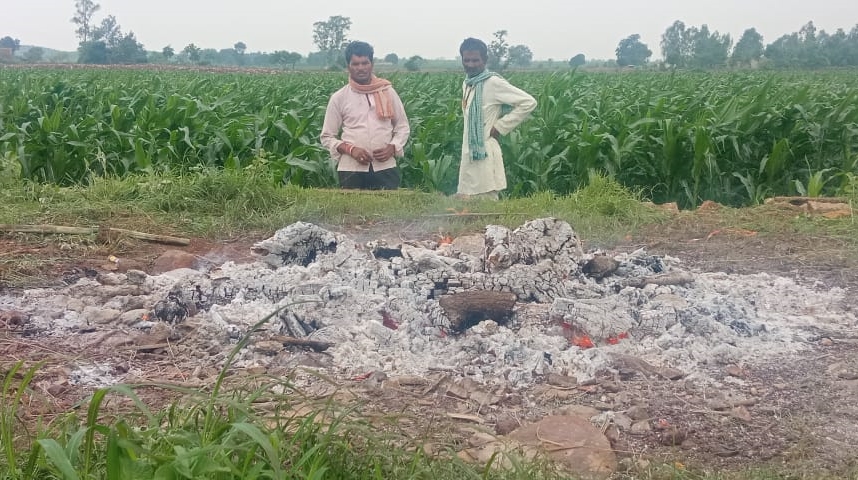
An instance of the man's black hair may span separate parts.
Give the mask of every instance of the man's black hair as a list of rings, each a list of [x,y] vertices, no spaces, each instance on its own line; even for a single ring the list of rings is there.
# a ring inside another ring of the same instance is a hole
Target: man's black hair
[[[488,56],[488,52],[487,45],[481,40],[471,37],[464,40],[460,46],[459,52],[461,56],[465,51],[478,51],[480,54],[482,59],[486,61]]]
[[[345,50],[345,58],[347,66],[350,63],[352,56],[365,57],[369,58],[370,62],[373,63],[374,49],[370,44],[360,41],[353,41],[348,44]]]

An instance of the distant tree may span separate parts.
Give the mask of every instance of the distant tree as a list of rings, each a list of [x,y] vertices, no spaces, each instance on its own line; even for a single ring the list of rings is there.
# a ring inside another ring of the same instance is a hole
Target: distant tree
[[[0,48],[7,48],[11,49],[13,56],[20,47],[20,39],[14,39],[10,36],[6,36],[0,39]]]
[[[417,55],[413,55],[415,56],[410,57],[405,61],[404,66],[408,71],[419,71],[425,59]]]
[[[719,34],[719,32],[710,32],[707,25],[703,24],[699,29],[694,29],[691,39],[691,57],[690,64],[695,67],[700,68],[711,68],[725,65],[732,45],[732,40],[729,34]]]
[[[234,49],[236,53],[240,55],[244,55],[246,51],[247,47],[245,43],[240,41],[234,44]]]
[[[306,62],[308,66],[317,67],[323,67],[327,66],[328,59],[327,58],[327,54],[324,52],[310,52],[307,56]]]
[[[825,66],[828,66],[828,59],[823,53],[820,39],[824,36],[828,37],[823,30],[818,32],[812,20],[799,29],[799,39],[802,45],[800,56],[800,60],[801,66],[813,68]]]
[[[529,47],[525,45],[516,45],[509,47],[508,53],[509,63],[521,67],[528,67],[532,62],[533,54]]]
[[[661,50],[666,64],[675,67],[686,67],[691,56],[691,37],[694,33],[687,30],[685,24],[681,21],[677,20],[662,34],[661,41]]]
[[[858,23],[849,31],[851,32],[847,35],[846,44],[846,50],[847,64],[851,66],[858,66]]]
[[[810,22],[801,27],[800,31],[784,35],[780,37],[772,43],[766,46],[765,55],[775,67],[816,67],[826,65],[828,60],[823,57],[818,41],[816,27]]]
[[[779,67],[798,66],[800,62],[801,50],[801,42],[798,37],[797,33],[783,35],[770,44],[765,47],[765,56],[774,66]]]
[[[648,61],[652,54],[652,52],[645,43],[641,42],[639,34],[633,34],[619,42],[618,46],[615,51],[617,58],[617,64],[620,66],[636,66],[643,65]]]
[[[36,63],[42,61],[44,53],[44,49],[41,47],[30,47],[23,55],[23,59],[30,63]]]
[[[808,22],[798,31],[781,37],[765,47],[765,56],[775,67],[795,67],[814,68],[837,64],[856,65],[855,61],[858,54],[858,40],[850,40],[854,37],[852,33],[848,35],[840,34],[830,35],[823,31],[818,31],[812,21]]]
[[[169,61],[175,54],[175,52],[173,48],[169,45],[166,46],[162,48],[162,56]]]
[[[133,31],[121,37],[115,45],[109,46],[108,55],[109,63],[120,64],[138,64],[147,63],[147,53],[142,44],[138,42]]]
[[[320,52],[324,52],[329,66],[341,63],[337,57],[340,52],[344,49],[348,42],[347,35],[352,23],[350,17],[336,16],[332,16],[326,21],[315,22],[313,26],[313,39]]]
[[[92,26],[92,20],[95,13],[100,9],[100,5],[95,3],[93,0],[75,0],[75,14],[71,20],[72,23],[79,25],[75,32],[81,43],[89,41],[93,27]]]
[[[121,28],[116,19],[113,15],[109,15],[103,19],[100,25],[91,31],[91,40],[96,41],[104,41],[108,47],[114,47],[122,40],[123,36]]]
[[[291,65],[294,70],[296,63],[300,61],[303,56],[299,53],[295,52],[283,51],[275,51],[270,57],[271,63],[282,66]]]
[[[391,64],[396,65],[399,63],[399,58],[397,54],[395,53],[389,53],[384,57],[384,61]]]
[[[114,15],[107,15],[98,27],[89,29],[89,40],[80,43],[78,62],[88,64],[132,64],[147,63],[147,54],[142,44],[138,42],[133,32],[124,35]]]
[[[224,48],[226,49],[215,50],[212,52],[207,52],[208,49],[204,50],[201,55],[203,58],[206,64],[238,65],[242,64],[242,58],[236,51],[234,48]]]
[[[856,65],[850,62],[850,54],[849,37],[841,27],[834,34],[829,35],[823,31],[819,33],[819,43],[824,56],[828,59],[828,63],[833,66],[845,66]],[[858,51],[853,52],[858,54]]]
[[[586,59],[584,54],[583,53],[579,53],[571,58],[569,62],[570,67],[574,68],[582,66],[586,63]]]
[[[85,64],[108,64],[108,49],[106,43],[102,40],[88,40],[90,41],[80,42],[78,49],[78,63]]]
[[[764,52],[763,36],[757,32],[755,28],[750,28],[745,30],[733,50],[730,61],[734,65],[748,65],[755,61],[758,61],[762,56]]]
[[[201,49],[194,44],[195,43],[190,43],[184,48],[182,52],[186,54],[189,60],[194,63],[198,63],[201,58]]]
[[[236,55],[234,49],[224,49],[227,52],[225,60],[219,51],[213,48],[200,49],[200,58],[198,62],[199,65],[233,64],[235,63],[229,59],[234,59]]]
[[[290,52],[287,57],[286,60],[288,64],[292,65],[293,70],[294,69],[296,64],[301,60],[303,56],[300,53],[296,52]]]
[[[499,72],[504,70],[509,65],[509,46],[505,39],[506,35],[508,34],[507,30],[500,30],[493,33],[494,38],[488,46],[488,61],[487,65],[488,69],[497,71]]]

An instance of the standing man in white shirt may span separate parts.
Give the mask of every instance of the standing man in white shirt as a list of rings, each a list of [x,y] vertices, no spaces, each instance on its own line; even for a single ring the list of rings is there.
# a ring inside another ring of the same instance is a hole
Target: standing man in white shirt
[[[462,104],[464,120],[463,144],[459,175],[458,195],[465,198],[476,196],[497,199],[498,193],[507,187],[501,148],[498,140],[501,135],[506,135],[524,121],[537,106],[536,100],[529,94],[511,84],[499,75],[486,69],[488,57],[487,45],[477,38],[467,38],[461,43],[460,52],[463,66],[467,76],[463,84],[463,95]]]
[[[367,42],[353,41],[346,47],[345,54],[348,65],[349,83],[331,96],[326,111],[321,137],[322,145],[327,148],[336,162],[340,187],[346,189],[398,189],[401,179],[395,158],[403,156],[403,149],[410,135],[409,123],[401,100],[389,81],[373,75],[373,49]]]

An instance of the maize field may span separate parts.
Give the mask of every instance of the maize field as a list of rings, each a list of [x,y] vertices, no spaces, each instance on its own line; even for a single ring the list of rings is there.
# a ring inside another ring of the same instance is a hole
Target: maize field
[[[591,173],[600,171],[655,202],[675,201],[688,208],[708,199],[731,205],[755,204],[772,195],[840,195],[858,184],[858,76],[854,71],[646,72],[512,72],[506,78],[536,97],[539,105],[531,118],[502,140],[511,197],[546,191],[567,195],[587,183]],[[208,168],[266,168],[272,179],[309,187],[330,187],[336,184],[335,170],[318,140],[328,96],[346,82],[345,73],[246,73],[178,71],[0,68],[0,158],[19,163],[21,176],[27,180],[68,185],[85,183],[94,176],[193,171]],[[398,73],[387,74],[404,102],[413,134],[400,163],[404,188],[454,193],[461,145],[461,73]]]

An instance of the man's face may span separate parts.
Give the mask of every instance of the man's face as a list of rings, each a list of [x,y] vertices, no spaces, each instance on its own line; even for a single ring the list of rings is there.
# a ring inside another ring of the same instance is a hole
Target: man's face
[[[350,78],[357,83],[365,86],[371,82],[373,66],[371,59],[365,56],[352,55],[348,67]]]
[[[479,51],[464,50],[461,55],[462,57],[462,64],[468,77],[473,77],[483,72],[486,66],[486,60],[483,59]]]

